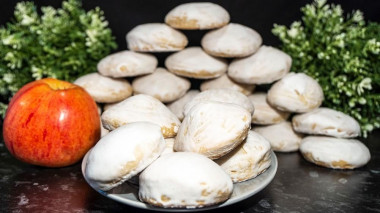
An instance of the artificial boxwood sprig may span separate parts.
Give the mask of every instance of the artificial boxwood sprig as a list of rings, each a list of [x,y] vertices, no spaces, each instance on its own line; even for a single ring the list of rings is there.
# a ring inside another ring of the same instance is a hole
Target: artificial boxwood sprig
[[[105,19],[103,11],[98,8],[96,8],[87,12],[82,8],[79,0],[68,0],[62,2],[62,7],[57,9],[49,6],[41,8],[41,14],[38,13],[37,8],[33,2],[21,2],[17,4],[14,13],[14,18],[8,23],[0,28],[0,114],[4,115],[8,102],[15,92],[25,84],[32,81],[46,77],[51,77],[68,81],[72,81],[84,74],[96,71],[96,65],[100,59],[109,54],[112,50],[116,48],[116,43],[111,31],[108,27],[108,23]]]
[[[282,42],[281,48],[293,58],[292,71],[299,72],[303,72],[315,78],[321,85],[325,95],[325,99],[323,105],[343,112],[352,116],[358,120],[364,137],[374,129],[380,127],[380,89],[380,24],[374,22],[366,24],[364,20],[363,15],[360,11],[354,11],[346,17],[340,5],[327,4],[325,0],[315,0],[312,4],[308,4],[301,9],[303,14],[302,21],[293,22],[289,28],[285,26],[275,24],[272,31]]]

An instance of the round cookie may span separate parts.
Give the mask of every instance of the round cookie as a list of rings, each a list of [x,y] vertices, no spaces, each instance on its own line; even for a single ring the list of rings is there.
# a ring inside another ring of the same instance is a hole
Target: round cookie
[[[230,21],[230,17],[228,12],[222,7],[216,4],[209,2],[196,2],[192,3],[187,3],[179,5],[174,8],[166,15],[165,19],[165,23],[169,25],[174,28],[180,29],[191,30],[199,30],[219,28],[225,25]]]
[[[109,190],[121,184],[140,172],[156,159],[159,157],[160,153],[164,150],[165,142],[159,126],[148,122],[137,122],[125,125],[109,133],[99,140],[99,141],[91,150],[87,158],[87,163],[85,169],[85,175],[93,187],[104,191]]]
[[[101,138],[108,134],[109,132],[109,130],[105,129],[103,126],[101,119],[100,120],[101,136]],[[102,112],[103,112],[101,107],[98,103],[97,105],[97,109],[98,109],[99,116],[101,116]]]
[[[244,57],[248,56],[252,54],[258,50],[262,43],[262,39],[259,33],[252,29],[248,27],[235,23],[231,23],[223,27],[209,32],[205,34],[201,41],[201,45],[206,52],[211,55],[219,57]]]
[[[135,51],[146,52],[161,52],[176,51],[184,49],[188,42],[186,36],[181,32],[176,30],[165,24],[161,23],[148,23],[134,27],[131,31],[127,33],[126,38],[128,46],[128,49]]]
[[[214,78],[222,75],[226,72],[228,67],[227,62],[223,59],[216,58],[207,54],[199,47],[189,47],[181,51],[174,53],[167,57],[165,61],[165,65],[169,71],[181,76],[199,79],[205,79]]]
[[[121,101],[127,98],[132,95],[132,87],[126,79],[117,79],[103,76],[98,73],[90,73],[77,78],[73,83],[78,85],[84,88],[91,96],[97,103],[112,103]]]
[[[251,84],[244,84],[238,83],[232,80],[227,74],[223,74],[223,75],[217,78],[209,80],[202,82],[200,86],[200,90],[203,91],[211,89],[232,89],[240,92],[246,95],[252,94],[255,88],[255,85]]]
[[[184,111],[184,115],[185,115],[190,111],[192,107],[201,102],[208,101],[214,101],[226,103],[230,103],[238,105],[244,108],[250,112],[252,114],[254,111],[254,107],[250,100],[243,94],[235,90],[231,89],[211,89],[202,92],[195,96],[190,102],[185,105]]]
[[[182,121],[184,117],[184,113],[183,113],[185,105],[193,99],[196,95],[200,93],[198,90],[190,90],[183,96],[177,100],[167,105],[167,106],[178,118],[178,119]]]
[[[252,123],[254,124],[267,125],[278,123],[287,120],[290,115],[290,113],[281,111],[274,108],[270,105],[268,104],[267,99],[267,94],[263,92],[258,92],[253,94],[248,96],[248,97],[254,106],[255,108],[255,112],[252,117]]]
[[[261,46],[257,52],[250,56],[245,58],[239,59],[234,59],[231,63],[228,68],[228,76],[237,82],[247,84],[268,84],[280,79],[289,72],[292,62],[291,57],[279,49],[268,46]]]
[[[292,120],[294,130],[301,133],[312,134],[324,135],[337,137],[342,138],[351,138],[356,137],[360,135],[360,127],[358,123],[355,119],[350,116],[338,111],[332,109],[321,107],[306,113],[295,115]]]
[[[261,135],[269,141],[273,150],[279,152],[288,152],[297,151],[299,148],[302,139],[302,135],[298,133],[294,132],[291,123],[287,121],[283,121],[283,122],[276,124],[265,126],[258,126],[253,128],[253,130]]]
[[[301,143],[300,150],[305,159],[313,163],[324,167],[338,169],[352,169],[357,168],[363,166],[368,163],[371,157],[369,150],[363,143],[358,140],[352,139],[335,138],[331,137],[319,136],[310,136],[304,138]]]
[[[241,145],[230,152],[224,156],[220,158],[215,161],[217,163],[229,174],[231,178],[234,183],[240,182],[254,178],[265,171],[270,165],[271,161],[271,145],[264,137],[257,133],[253,131],[249,131],[247,138],[243,141]]]
[[[229,152],[241,143],[246,137],[250,128],[251,118],[251,113],[239,105],[212,101],[205,101],[195,105],[186,115],[178,131],[174,146],[174,150],[177,151],[194,152],[202,154],[212,159],[217,159]]]
[[[159,158],[144,170],[141,174],[139,180],[139,199],[153,205],[168,208],[198,208],[212,205],[220,203],[228,199],[232,195],[233,184],[230,177],[221,167],[211,160],[206,157],[196,153],[186,152],[177,152],[164,155]]]
[[[155,98],[151,96],[143,94],[139,94],[131,97],[111,107],[104,111],[101,117],[102,121],[104,127],[109,130],[113,130],[125,124],[134,122],[141,121],[151,122],[160,126],[163,136],[166,138],[174,137],[177,133],[180,123],[178,119],[165,105]]]
[[[156,71],[151,74],[139,77],[134,79],[132,83],[132,87],[135,94],[145,94],[150,95],[156,98],[162,102],[165,103],[171,102],[176,100],[183,96],[191,86],[190,81],[184,78],[175,75],[169,72],[163,68],[157,68]]]
[[[270,90],[269,88],[267,99],[270,105],[282,111],[297,112],[307,112],[319,107],[322,103],[324,96],[321,86],[319,85],[317,81],[303,73],[288,73],[287,75],[277,82],[271,86]]]
[[[157,58],[153,55],[144,53],[139,53],[131,51],[123,51],[114,53],[105,57],[98,62],[97,66],[98,72],[103,75],[112,77],[116,78],[127,77],[132,77],[146,74],[153,73],[157,66],[158,62]]]
[[[121,102],[116,102],[114,103],[107,103],[103,105],[103,112],[110,108],[111,107]]]

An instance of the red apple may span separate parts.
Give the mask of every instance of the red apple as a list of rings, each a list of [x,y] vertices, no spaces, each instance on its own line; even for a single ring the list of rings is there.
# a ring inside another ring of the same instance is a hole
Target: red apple
[[[85,154],[100,138],[100,120],[96,104],[89,94],[82,88],[71,83],[50,78],[47,78],[29,83],[24,86],[15,94],[10,103],[7,110],[3,125],[3,136],[5,144],[11,154],[20,160],[30,164],[49,167],[61,167],[70,165],[79,161]]]

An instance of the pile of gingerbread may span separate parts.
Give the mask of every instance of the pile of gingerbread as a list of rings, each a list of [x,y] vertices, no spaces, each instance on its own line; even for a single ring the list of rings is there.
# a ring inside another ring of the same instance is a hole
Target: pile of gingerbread
[[[271,151],[291,152],[300,150],[305,159],[316,164],[330,168],[351,169],[365,165],[370,159],[368,148],[359,141],[351,138],[359,136],[360,128],[357,122],[351,117],[335,110],[320,107],[324,98],[322,90],[317,81],[304,74],[290,72],[292,60],[287,54],[273,47],[262,45],[262,37],[254,30],[246,26],[230,22],[229,13],[221,6],[211,3],[188,3],[177,6],[166,15],[164,23],[150,23],[137,26],[128,33],[126,38],[129,49],[107,56],[98,63],[98,71],[81,77],[74,82],[86,89],[99,105],[103,130],[101,139],[89,152],[86,158],[85,176],[95,188],[106,191],[133,179],[138,179],[140,200],[155,206],[171,208],[192,208],[208,206],[226,201],[231,195],[235,183],[252,179],[264,172],[271,164]],[[202,39],[200,46],[186,47],[188,43],[187,37],[179,30],[209,30]],[[156,52],[174,52],[165,59],[165,68],[157,66]],[[256,85],[271,85],[268,91],[254,92]],[[200,79],[200,88],[192,88],[190,79]]]

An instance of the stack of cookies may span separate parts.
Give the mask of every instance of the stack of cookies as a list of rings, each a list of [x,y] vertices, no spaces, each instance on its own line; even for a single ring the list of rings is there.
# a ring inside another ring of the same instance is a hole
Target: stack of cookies
[[[157,206],[171,208],[194,208],[212,205],[225,201],[232,195],[233,183],[249,180],[264,172],[270,165],[272,150],[283,152],[297,151],[300,147],[306,159],[323,166],[352,168],[364,165],[366,160],[342,158],[354,147],[366,148],[360,142],[320,137],[305,137],[301,134],[323,134],[334,132],[336,136],[357,136],[358,130],[351,118],[329,109],[319,108],[323,100],[323,92],[318,83],[307,75],[290,72],[292,60],[287,54],[273,47],[262,45],[262,37],[253,29],[230,21],[229,13],[219,5],[204,2],[182,4],[171,10],[165,17],[165,23],[149,23],[136,26],[126,36],[128,50],[115,53],[104,58],[98,64],[98,72],[82,76],[74,82],[86,89],[102,109],[101,116],[103,131],[102,138],[88,154],[85,175],[92,185],[101,190],[109,190],[135,177],[139,177],[139,197],[141,201]],[[188,39],[181,30],[208,30],[198,46],[187,47]],[[174,52],[165,59],[165,67],[158,67],[157,52]],[[268,91],[253,92],[257,85],[272,85]],[[201,83],[198,89],[190,84],[196,80]],[[338,154],[330,153],[340,151],[342,146],[346,153]],[[296,116],[292,113],[305,113]]]
[[[257,126],[252,129],[267,138],[271,143],[273,150],[277,151],[286,152],[300,150],[305,159],[320,166],[337,169],[352,169],[363,166],[370,160],[370,153],[367,147],[361,142],[351,138],[358,137],[360,133],[360,128],[358,122],[353,118],[341,112],[321,106],[324,96],[321,87],[315,80],[302,73],[289,73],[281,79],[273,84],[268,91],[266,95],[262,93],[253,94],[250,98],[256,107],[256,112],[253,117],[253,123],[262,124],[266,124],[263,126]],[[272,118],[275,124],[267,125],[261,117],[266,113],[273,116]],[[257,112],[261,106],[266,106],[266,111],[262,113]],[[291,121],[286,121],[289,117],[292,112]],[[304,137],[305,133],[312,136]],[[269,107],[273,108],[268,111]]]

